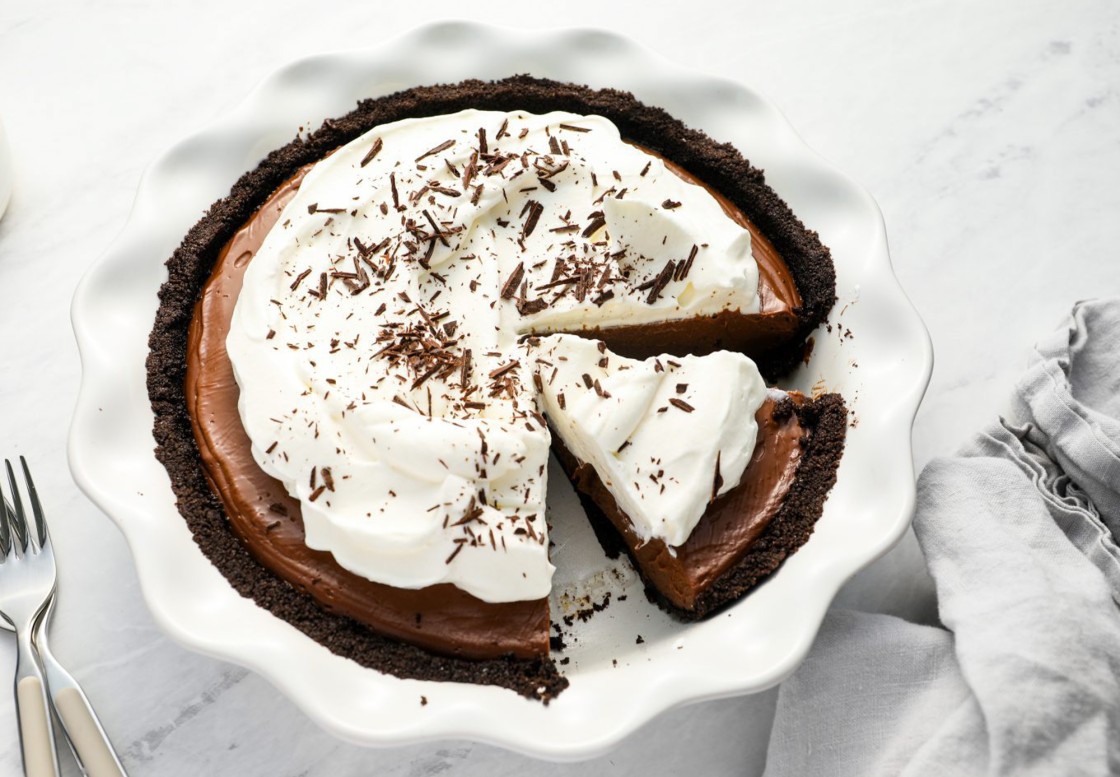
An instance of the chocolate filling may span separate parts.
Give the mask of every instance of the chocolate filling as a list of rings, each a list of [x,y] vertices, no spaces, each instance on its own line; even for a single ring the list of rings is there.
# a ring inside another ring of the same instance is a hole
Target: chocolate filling
[[[751,167],[732,146],[716,143],[657,109],[642,105],[627,93],[574,86],[520,76],[494,82],[467,81],[456,85],[417,88],[362,103],[349,115],[325,122],[320,129],[277,150],[236,183],[229,196],[217,202],[191,230],[168,262],[169,278],[160,291],[160,306],[150,339],[148,386],[155,417],[156,454],[168,469],[180,508],[200,548],[238,590],[339,654],[396,676],[497,684],[546,701],[568,684],[546,657],[517,658],[511,654],[482,661],[436,655],[417,646],[381,636],[331,609],[340,610],[337,597],[317,591],[323,580],[293,587],[261,566],[237,539],[202,465],[184,395],[188,347],[188,329],[195,303],[225,244],[276,189],[299,170],[372,127],[406,117],[450,113],[467,107],[538,111],[560,109],[603,115],[615,122],[627,138],[669,158],[719,191],[765,233],[786,263],[801,299],[794,336],[763,354],[759,364],[770,378],[799,363],[808,333],[825,318],[835,299],[835,280],[828,252],[765,184],[761,171]],[[746,590],[741,581],[759,578],[739,573],[746,560],[763,552],[765,575],[807,537],[828,493],[822,476],[803,494],[800,485],[807,462],[819,460],[833,476],[842,446],[843,421],[825,437],[831,443],[820,457],[804,455],[797,478],[778,514],[740,563],[717,579],[696,604],[713,591]],[[293,542],[299,527],[290,502],[258,494],[244,497],[257,521],[240,529],[242,536],[273,533],[285,543]],[[544,603],[528,603],[528,630],[533,631]],[[800,526],[800,542],[788,542],[788,526]],[[248,260],[240,251],[233,255],[233,266]],[[781,520],[791,508],[800,522]],[[837,397],[830,406],[844,407]]]

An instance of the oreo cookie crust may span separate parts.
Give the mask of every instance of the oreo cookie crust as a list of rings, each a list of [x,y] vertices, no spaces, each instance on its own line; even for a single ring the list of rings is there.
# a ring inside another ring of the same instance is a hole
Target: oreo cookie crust
[[[220,500],[212,492],[201,464],[183,392],[187,351],[187,332],[198,296],[223,246],[277,187],[303,167],[378,125],[405,118],[445,114],[468,108],[541,112],[557,110],[599,114],[615,122],[624,137],[670,159],[723,194],[761,228],[782,255],[801,293],[803,304],[796,312],[800,331],[792,346],[767,354],[758,364],[768,379],[784,373],[802,360],[804,339],[824,319],[835,300],[835,277],[828,251],[764,182],[764,176],[729,145],[717,143],[658,109],[641,104],[630,94],[614,90],[598,90],[523,76],[493,82],[467,81],[458,84],[415,88],[380,98],[362,101],[355,110],[270,153],[258,167],[242,176],[227,196],[212,205],[167,262],[169,276],[159,293],[160,305],[149,340],[148,391],[155,417],[156,455],[170,475],[178,506],[200,549],[238,591],[335,652],[374,669],[407,678],[500,685],[546,702],[568,685],[549,658],[474,661],[444,657],[378,635],[350,619],[325,612],[314,601],[259,565],[234,535]]]

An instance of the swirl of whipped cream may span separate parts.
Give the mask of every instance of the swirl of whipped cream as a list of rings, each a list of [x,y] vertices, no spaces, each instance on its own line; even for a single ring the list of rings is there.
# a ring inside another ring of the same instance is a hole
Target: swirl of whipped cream
[[[541,115],[467,110],[453,115],[405,120],[374,128],[312,167],[249,267],[226,344],[241,391],[239,410],[258,464],[300,500],[309,547],[330,551],[342,567],[374,581],[411,589],[448,582],[490,603],[547,597],[553,568],[549,563],[545,503],[549,431],[538,409],[540,346],[523,336],[664,321],[730,310],[757,312],[757,268],[751,255],[749,233],[730,220],[707,190],[679,178],[658,159],[625,143],[607,119],[558,112]]]

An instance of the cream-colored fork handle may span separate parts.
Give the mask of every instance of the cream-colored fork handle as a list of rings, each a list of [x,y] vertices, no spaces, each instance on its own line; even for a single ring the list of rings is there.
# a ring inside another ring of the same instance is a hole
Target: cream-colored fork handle
[[[21,679],[17,686],[18,713],[25,774],[29,777],[52,777],[57,774],[53,761],[52,747],[50,743],[52,734],[48,722],[48,711],[46,706],[44,689],[40,679],[29,676]]]
[[[18,650],[18,661],[15,685],[15,693],[25,777],[57,777],[59,773],[58,759],[55,747],[52,722],[47,701],[47,689],[32,652],[30,628],[17,634]]]
[[[48,610],[39,624],[35,635],[37,651],[49,684],[51,698],[69,743],[86,777],[128,777],[88,700],[76,679],[57,661],[49,647],[48,630],[50,614]]]
[[[54,695],[55,706],[74,748],[77,752],[87,777],[124,777],[125,773],[109,744],[99,723],[84,695],[77,688],[64,688]]]

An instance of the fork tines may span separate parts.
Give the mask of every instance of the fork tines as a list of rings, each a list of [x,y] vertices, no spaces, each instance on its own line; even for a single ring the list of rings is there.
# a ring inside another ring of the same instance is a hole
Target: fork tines
[[[23,473],[35,528],[34,533],[29,532],[29,525],[20,491],[11,462],[6,459],[4,461],[11,498],[11,502],[6,498],[0,498],[3,514],[0,521],[0,548],[5,556],[10,554],[13,536],[18,543],[17,552],[36,552],[42,548],[46,542],[46,525],[35,485],[24,457],[20,455],[20,463]],[[0,485],[0,496],[3,496],[3,489]]]

